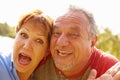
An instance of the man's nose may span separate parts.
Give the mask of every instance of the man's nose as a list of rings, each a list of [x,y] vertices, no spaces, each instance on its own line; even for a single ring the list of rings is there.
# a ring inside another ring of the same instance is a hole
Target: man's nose
[[[64,33],[62,33],[57,40],[57,45],[63,46],[67,46],[69,44],[69,40],[66,34]]]

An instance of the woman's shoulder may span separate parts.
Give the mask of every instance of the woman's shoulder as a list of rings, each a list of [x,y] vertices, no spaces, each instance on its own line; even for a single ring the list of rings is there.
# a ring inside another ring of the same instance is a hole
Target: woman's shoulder
[[[11,53],[1,53],[0,56],[0,80],[15,80],[13,76],[12,77],[13,73],[12,75],[13,71],[10,70],[12,70],[12,66]]]
[[[11,62],[11,53],[10,52],[8,53],[1,52],[0,55],[0,65],[6,65],[6,66],[10,64]]]

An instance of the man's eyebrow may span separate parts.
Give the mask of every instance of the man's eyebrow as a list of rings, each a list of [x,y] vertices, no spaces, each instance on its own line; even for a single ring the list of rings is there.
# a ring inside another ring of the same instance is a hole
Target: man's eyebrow
[[[70,27],[71,30],[80,31],[80,27],[74,26]]]

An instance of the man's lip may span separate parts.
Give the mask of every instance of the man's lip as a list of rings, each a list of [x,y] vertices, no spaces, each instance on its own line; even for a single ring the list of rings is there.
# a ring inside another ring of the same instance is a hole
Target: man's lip
[[[67,56],[73,54],[71,52],[65,51],[57,50],[57,55],[62,56]]]

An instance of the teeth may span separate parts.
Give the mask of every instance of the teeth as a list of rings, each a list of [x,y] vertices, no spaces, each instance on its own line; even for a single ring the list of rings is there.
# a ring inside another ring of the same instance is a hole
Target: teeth
[[[61,51],[57,51],[58,55],[62,56],[66,56],[71,54],[71,52]]]
[[[69,54],[73,52],[63,51],[57,50],[61,53],[65,53]]]
[[[58,53],[58,55],[63,56],[67,56],[69,54],[63,53]]]

